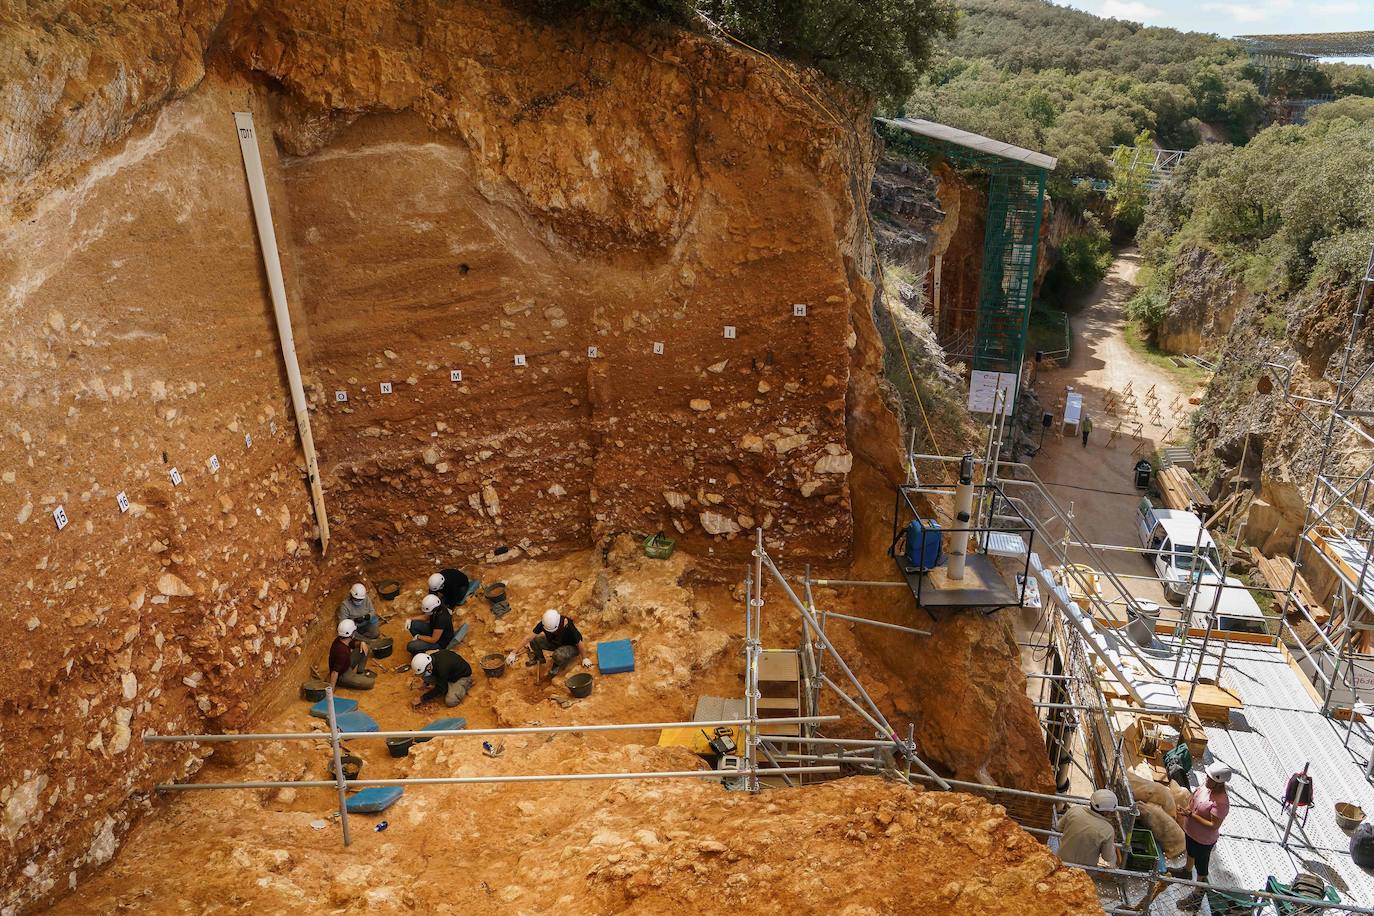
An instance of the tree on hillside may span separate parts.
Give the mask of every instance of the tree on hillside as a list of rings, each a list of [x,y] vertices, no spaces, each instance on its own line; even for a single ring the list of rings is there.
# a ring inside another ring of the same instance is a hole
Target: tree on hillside
[[[912,92],[919,74],[928,67],[936,40],[954,36],[957,16],[953,0],[721,0],[511,0],[518,6],[543,17],[554,18],[591,12],[627,21],[663,21],[682,26],[706,26],[703,18],[754,47],[816,69],[881,101],[899,102]]]
[[[1130,146],[1121,146],[1114,150],[1112,156],[1112,175],[1107,194],[1113,206],[1113,216],[1117,221],[1133,230],[1139,226],[1143,218],[1149,195],[1147,181],[1151,173],[1155,156],[1155,147],[1149,130],[1142,130]]]

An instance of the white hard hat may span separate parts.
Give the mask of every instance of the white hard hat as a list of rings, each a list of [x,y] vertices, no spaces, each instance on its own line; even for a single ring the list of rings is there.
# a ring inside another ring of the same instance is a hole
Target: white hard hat
[[[411,661],[411,668],[417,675],[422,676],[426,674],[432,665],[432,660],[430,655],[426,653],[421,653],[414,655]]]
[[[436,591],[442,588],[445,582],[444,576],[440,573],[433,573],[428,580],[428,587],[430,591]]]
[[[340,622],[337,629],[338,635],[343,638],[349,638],[353,637],[357,629],[356,623],[352,619],[347,619]]]
[[[561,615],[559,611],[555,609],[550,609],[545,611],[542,617],[542,623],[546,632],[557,629],[561,621]]]
[[[1115,811],[1118,806],[1118,798],[1112,790],[1103,788],[1094,791],[1091,796],[1091,808],[1100,813],[1110,813]]]
[[[435,595],[431,594],[425,596],[421,602],[421,609],[426,613],[431,613],[440,606],[440,599]]]
[[[350,596],[356,600],[363,600],[366,596],[366,591],[365,586],[361,583],[355,583],[350,589]]]
[[[1224,784],[1230,780],[1234,774],[1234,772],[1231,767],[1219,761],[1215,761],[1206,767],[1205,771],[1207,776],[1214,781],[1220,783]]]

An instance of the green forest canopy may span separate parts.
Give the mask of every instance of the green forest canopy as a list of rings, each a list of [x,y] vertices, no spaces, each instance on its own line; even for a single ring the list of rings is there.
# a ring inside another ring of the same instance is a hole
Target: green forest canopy
[[[1186,159],[1176,176],[1150,199],[1139,235],[1146,264],[1145,285],[1131,305],[1134,316],[1154,325],[1163,315],[1172,265],[1186,246],[1202,246],[1222,258],[1252,290],[1267,289],[1284,294],[1324,281],[1345,282],[1362,270],[1374,239],[1374,99],[1350,98],[1315,107],[1306,125],[1269,127],[1243,147],[1204,145]]]
[[[957,0],[961,11],[958,32],[906,102],[906,112],[1049,153],[1062,160],[1058,176],[1110,177],[1109,148],[1131,143],[1141,130],[1149,130],[1157,143],[1164,148],[1191,148],[1202,140],[1205,123],[1233,143],[1244,143],[1259,123],[1265,102],[1258,89],[1264,74],[1251,65],[1239,44],[1212,36],[1103,18],[1039,0]],[[1270,96],[1374,95],[1374,68],[1346,65],[1324,65],[1298,73],[1270,74]]]

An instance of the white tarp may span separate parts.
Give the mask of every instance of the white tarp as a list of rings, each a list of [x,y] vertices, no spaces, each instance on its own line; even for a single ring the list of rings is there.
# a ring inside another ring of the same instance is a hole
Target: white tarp
[[[1003,410],[1009,412],[1014,408],[1018,377],[1016,373],[1007,373],[984,370],[973,370],[970,375],[970,384],[968,400],[968,408],[971,413],[993,413],[996,408],[996,394],[1000,389],[1005,395]]]

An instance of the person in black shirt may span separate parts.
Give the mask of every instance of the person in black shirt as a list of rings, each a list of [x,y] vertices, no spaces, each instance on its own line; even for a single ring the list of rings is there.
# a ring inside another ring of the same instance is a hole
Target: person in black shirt
[[[469,577],[459,569],[445,569],[430,576],[428,582],[429,592],[438,596],[446,608],[452,609],[465,603],[471,583]]]
[[[446,706],[455,707],[462,702],[473,685],[472,670],[469,663],[454,651],[443,649],[414,656],[411,667],[417,675],[431,683],[430,689],[415,700],[412,705],[418,707],[443,695]]]
[[[409,619],[406,625],[407,631],[414,637],[407,643],[406,650],[412,655],[436,649],[447,649],[454,635],[454,628],[450,611],[436,595],[426,595],[421,604],[422,614]]]
[[[571,619],[563,616],[555,608],[545,612],[540,622],[533,629],[533,633],[526,641],[525,646],[529,655],[526,667],[543,664],[545,651],[553,654],[553,664],[548,677],[553,678],[582,653],[583,638]]]

